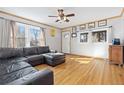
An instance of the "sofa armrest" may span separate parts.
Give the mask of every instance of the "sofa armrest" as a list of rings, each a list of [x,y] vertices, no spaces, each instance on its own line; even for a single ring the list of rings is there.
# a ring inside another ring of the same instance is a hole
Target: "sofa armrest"
[[[50,53],[57,53],[57,50],[50,50]]]
[[[51,70],[47,69],[45,70],[39,71],[32,74],[27,75],[21,78],[7,84],[8,85],[53,85],[54,83],[54,79],[53,72]]]

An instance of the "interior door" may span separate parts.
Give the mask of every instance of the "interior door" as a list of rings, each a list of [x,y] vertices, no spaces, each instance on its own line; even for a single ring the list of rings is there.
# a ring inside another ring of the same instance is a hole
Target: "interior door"
[[[65,53],[70,53],[70,39],[71,35],[70,31],[65,31],[67,32],[62,32],[62,52]]]

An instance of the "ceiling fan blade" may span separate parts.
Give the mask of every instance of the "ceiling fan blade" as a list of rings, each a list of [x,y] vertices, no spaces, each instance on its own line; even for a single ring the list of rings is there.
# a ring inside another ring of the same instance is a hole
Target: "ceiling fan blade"
[[[55,22],[61,21],[57,19]]]
[[[47,16],[50,17],[59,17],[57,16]]]
[[[66,15],[66,17],[71,17],[76,15],[74,14],[70,14]]]

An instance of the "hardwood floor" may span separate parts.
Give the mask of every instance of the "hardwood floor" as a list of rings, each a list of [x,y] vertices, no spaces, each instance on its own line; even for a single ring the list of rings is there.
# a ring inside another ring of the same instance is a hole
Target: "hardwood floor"
[[[67,55],[66,58],[66,62],[62,64],[55,67],[52,67],[44,64],[42,65],[36,66],[37,69],[42,70],[44,68],[48,68],[52,70],[53,70],[54,74],[54,81],[56,85],[83,85],[101,85],[102,84],[106,85],[111,84],[113,85],[118,84],[116,85],[124,84],[124,68],[117,65],[109,64],[106,60],[93,58],[84,57],[71,55]]]

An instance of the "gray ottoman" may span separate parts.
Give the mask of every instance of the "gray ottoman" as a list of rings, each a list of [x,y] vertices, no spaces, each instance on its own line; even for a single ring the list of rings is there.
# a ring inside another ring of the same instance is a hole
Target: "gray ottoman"
[[[41,54],[43,55],[45,59],[45,63],[49,65],[54,67],[55,66],[65,62],[65,57],[64,53],[47,53],[45,54]]]

